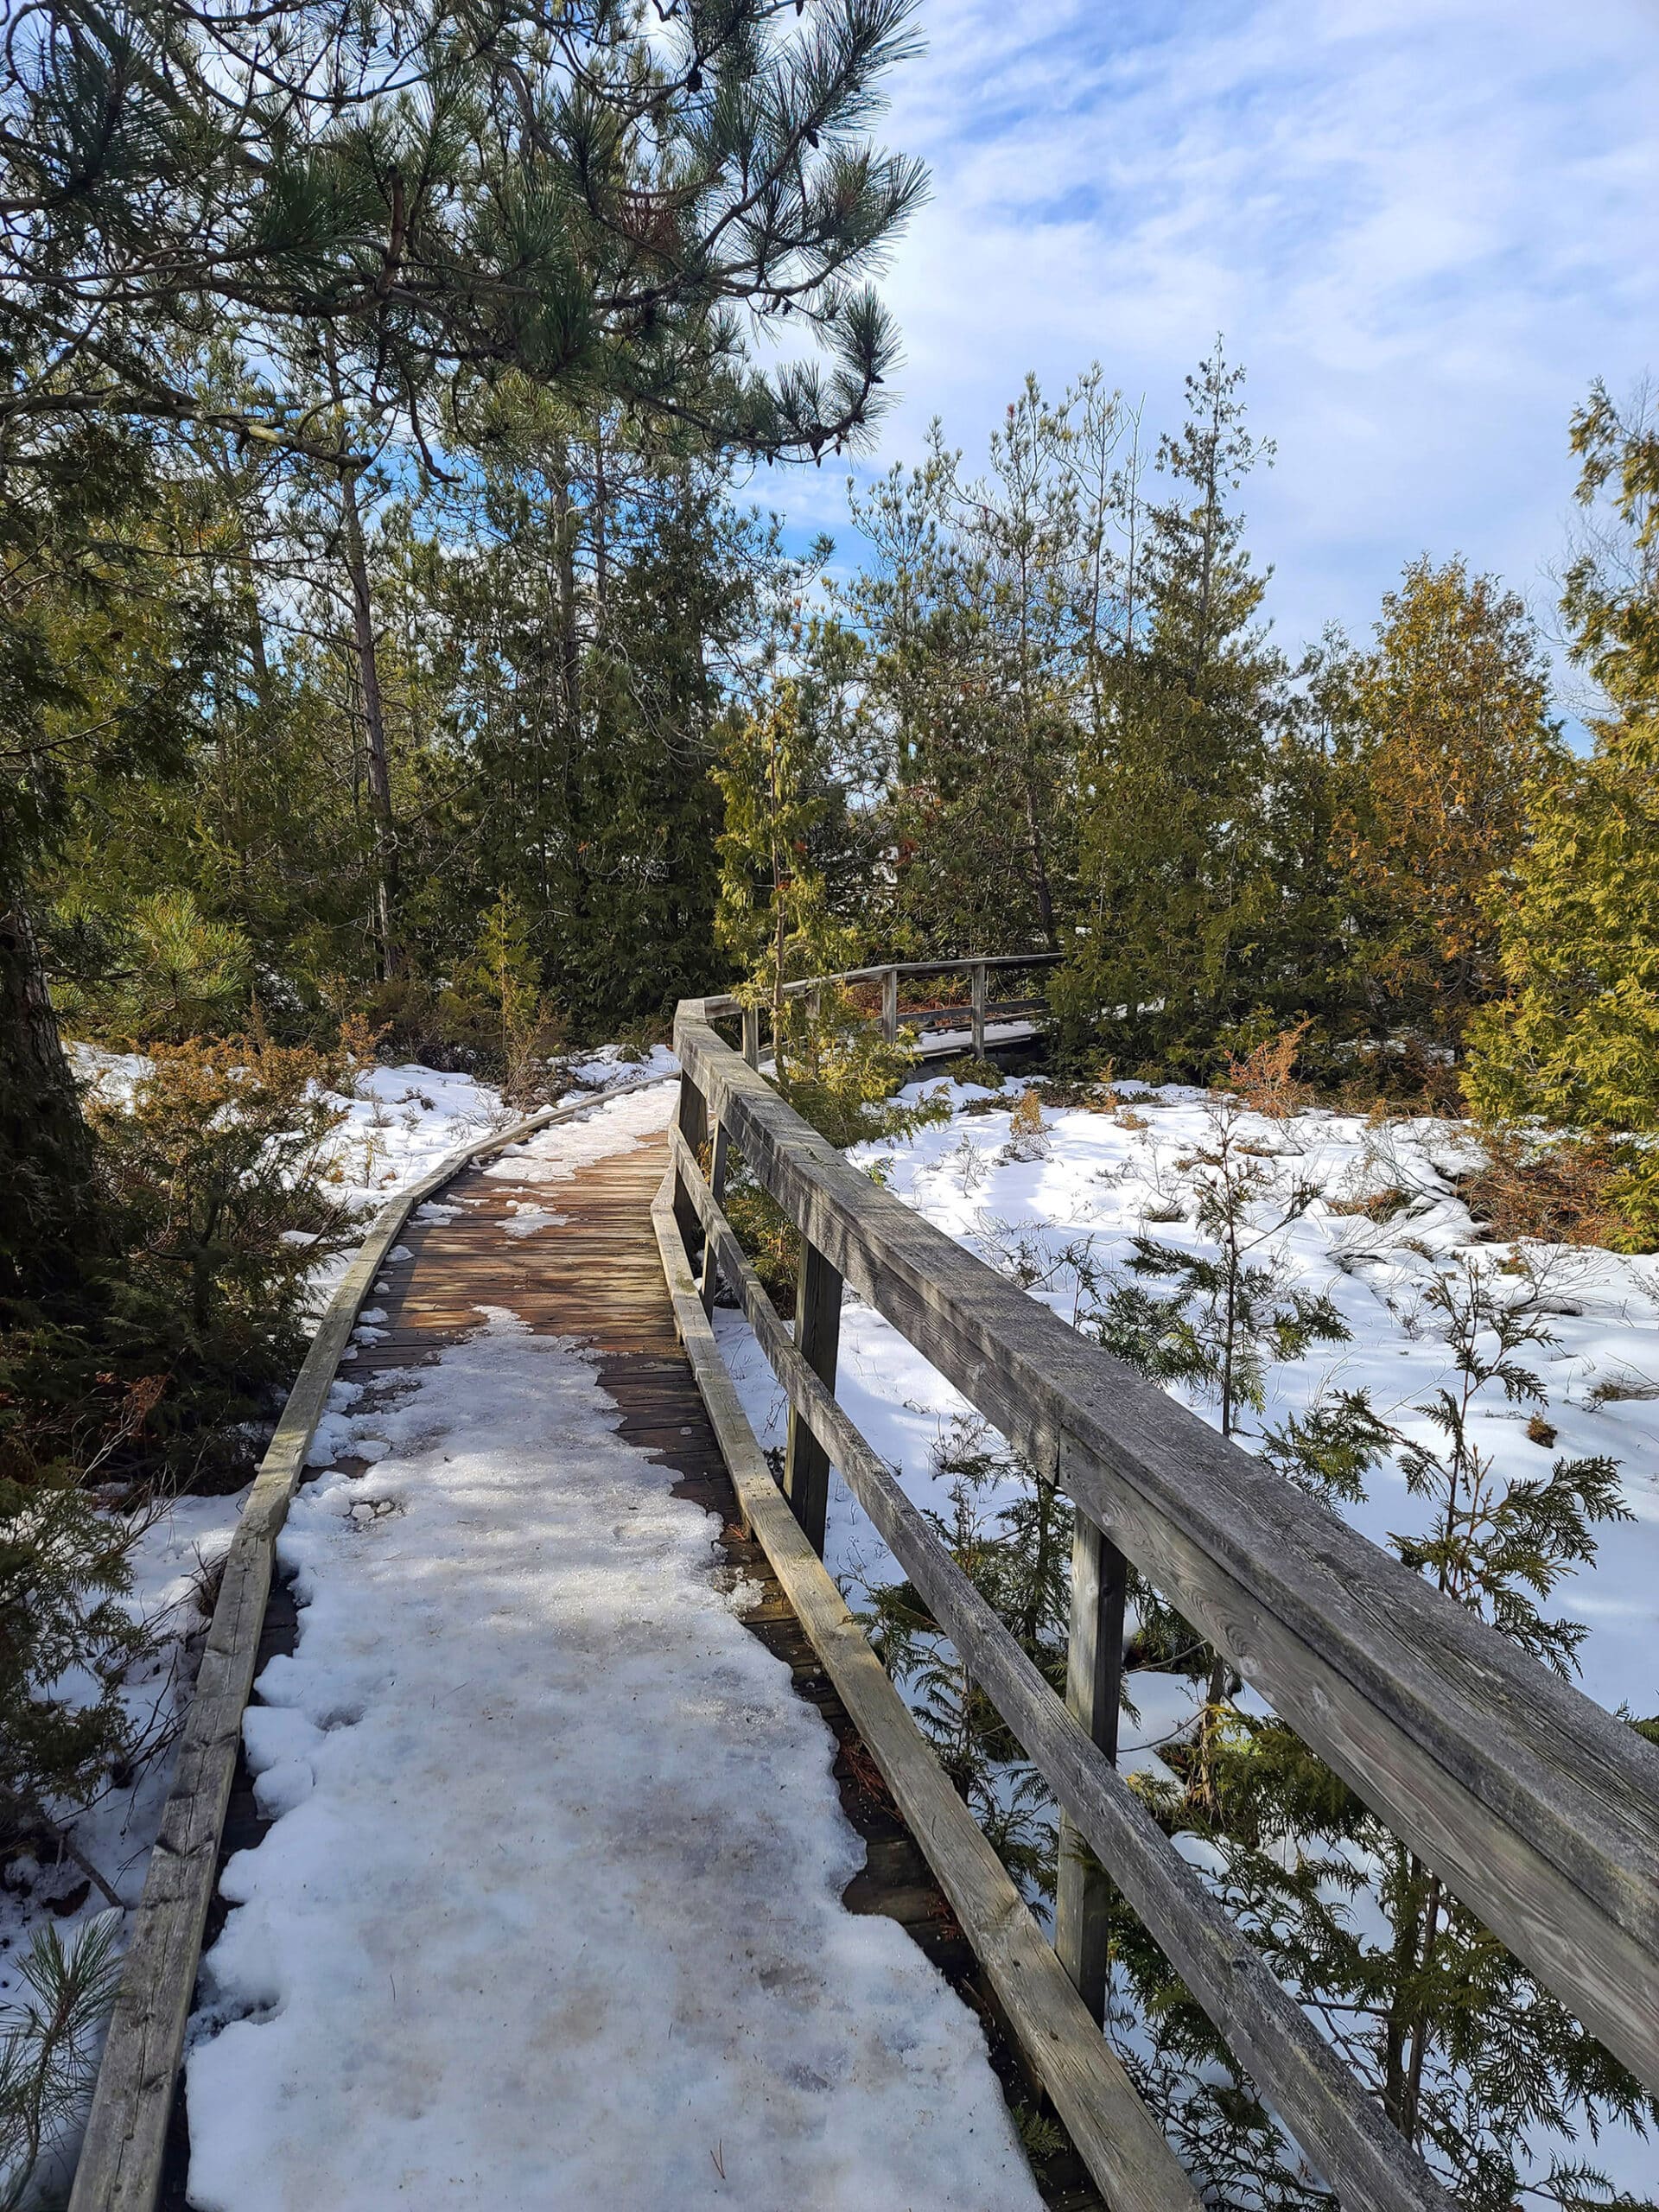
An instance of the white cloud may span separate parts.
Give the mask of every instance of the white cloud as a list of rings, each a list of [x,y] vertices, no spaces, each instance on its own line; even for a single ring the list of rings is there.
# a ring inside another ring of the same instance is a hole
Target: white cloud
[[[1224,328],[1230,356],[1248,365],[1254,428],[1278,441],[1279,466],[1249,491],[1253,548],[1277,569],[1270,605],[1287,645],[1336,616],[1363,631],[1405,558],[1460,550],[1545,604],[1573,482],[1567,420],[1595,374],[1620,387],[1659,359],[1659,7],[1651,0],[1591,0],[1573,10],[1542,0],[1163,0],[1103,7],[1096,0],[927,0],[928,57],[896,78],[888,142],[928,159],[935,198],[895,254],[886,289],[906,332],[903,397],[885,429],[880,460],[915,455],[931,414],[975,456],[1029,366],[1054,391],[1094,358],[1161,423],[1178,413],[1182,378]],[[827,467],[764,485],[795,520],[846,531],[840,471]]]

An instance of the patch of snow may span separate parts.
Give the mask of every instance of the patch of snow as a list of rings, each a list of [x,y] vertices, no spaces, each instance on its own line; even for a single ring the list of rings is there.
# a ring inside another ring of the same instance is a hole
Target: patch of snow
[[[391,2201],[540,2212],[548,2205],[812,2207],[859,2212],[873,2205],[1035,2212],[1039,2204],[974,2018],[896,1925],[847,1913],[839,1897],[863,1856],[837,1800],[830,1735],[778,1662],[733,1617],[739,1590],[720,1586],[709,1516],[671,1494],[674,1474],[615,1435],[616,1412],[581,1352],[494,1313],[481,1333],[402,1377],[397,1402],[355,1417],[389,1446],[367,1475],[326,1475],[299,1495],[280,1542],[302,1603],[297,1651],[266,1668],[245,1738],[274,1827],[226,1868],[223,1890],[237,1904],[208,1960],[188,2063],[192,2201],[206,2212],[379,2211]]]
[[[1609,1708],[1659,1714],[1659,1262],[1594,1249],[1488,1242],[1456,1188],[1482,1158],[1468,1129],[1427,1116],[1371,1128],[1363,1118],[1313,1109],[1284,1122],[1249,1116],[1245,1139],[1294,1160],[1293,1173],[1319,1194],[1253,1258],[1278,1257],[1296,1289],[1331,1298],[1351,1332],[1348,1340],[1268,1370],[1267,1403],[1243,1445],[1334,1389],[1367,1389],[1377,1412],[1409,1439],[1443,1441],[1421,1408],[1452,1375],[1452,1354],[1434,1333],[1423,1296],[1437,1272],[1473,1262],[1541,1302],[1555,1340],[1518,1355],[1539,1376],[1544,1402],[1510,1405],[1495,1388],[1474,1414],[1475,1439],[1501,1484],[1546,1476],[1556,1458],[1605,1454],[1618,1460],[1630,1522],[1600,1526],[1597,1560],[1565,1577],[1546,1610],[1587,1624],[1577,1686]],[[1205,1249],[1190,1204],[1167,1219],[1190,1175],[1180,1166],[1208,1136],[1207,1094],[1188,1086],[1116,1084],[1127,1113],[1044,1107],[1046,1151],[1022,1160],[1009,1148],[1010,1116],[1027,1083],[1016,1077],[999,1091],[923,1077],[906,1090],[908,1099],[944,1094],[951,1120],[849,1153],[854,1166],[880,1165],[885,1186],[963,1246],[1005,1269],[1016,1244],[1039,1269],[1029,1293],[1071,1324],[1087,1313],[1068,1246],[1101,1269],[1122,1269],[1141,1233],[1191,1251]],[[933,1448],[969,1405],[892,1325],[849,1292],[842,1314],[836,1395],[917,1504],[944,1515],[946,1484],[933,1472]],[[1173,1783],[1159,1749],[1191,1725],[1203,1687],[1181,1676],[1132,1669],[1124,1683],[1138,1718],[1121,1721],[1123,1770]],[[831,1478],[825,1558],[853,1603],[871,1586],[900,1579],[897,1564],[836,1472]],[[764,1445],[782,1446],[787,1407],[759,1344],[741,1314],[717,1307],[715,1334],[745,1409]],[[1393,1533],[1421,1531],[1428,1513],[1391,1459],[1372,1468],[1364,1502],[1339,1508],[1354,1527],[1386,1549]],[[1618,2187],[1650,2194],[1655,2146],[1618,2123],[1605,2129],[1591,2156]],[[1351,1923],[1370,1941],[1389,1938],[1372,1888],[1344,1902]],[[1380,1223],[1352,1210],[1356,1199],[1399,1192],[1400,1211]],[[1217,1408],[1191,1391],[1170,1393],[1215,1426]],[[978,1495],[988,1517],[1014,1497],[1013,1484]],[[1198,1866],[1206,1847],[1183,1835],[1177,1845]],[[1535,1442],[1527,1424],[1535,1411],[1554,1438]],[[1248,1688],[1238,1701],[1258,1714],[1270,1708]]]
[[[524,1239],[548,1227],[562,1225],[568,1220],[568,1217],[542,1207],[531,1202],[509,1201],[510,1217],[503,1224],[505,1235],[515,1239]]]
[[[601,1090],[645,1076],[675,1077],[679,1073],[679,1064],[669,1046],[654,1043],[641,1058],[630,1058],[620,1045],[604,1046],[587,1058],[564,1061],[561,1071],[567,1079],[586,1089]]]
[[[143,1524],[130,1557],[134,1585],[124,1602],[136,1617],[151,1622],[160,1637],[156,1659],[127,1680],[122,1700],[146,1741],[162,1745],[125,1789],[111,1788],[73,1821],[74,1843],[130,1907],[138,1900],[175,1762],[171,1738],[193,1687],[194,1662],[183,1645],[206,1624],[196,1601],[203,1578],[223,1559],[246,1492],[220,1497],[181,1497]],[[95,1885],[75,1910],[57,1914],[53,1905],[79,1892],[86,1878],[67,1859],[59,1868],[42,1868],[27,1892],[0,1891],[0,2005],[16,2001],[22,1989],[15,1962],[41,1921],[54,1917],[66,1939],[108,1905]],[[73,1694],[73,1682],[60,1684],[63,1694]]]
[[[658,1085],[596,1104],[591,1112],[545,1128],[493,1160],[482,1171],[490,1179],[537,1188],[569,1181],[587,1164],[614,1154],[639,1150],[640,1139],[664,1128],[677,1109],[677,1091],[666,1081]]]

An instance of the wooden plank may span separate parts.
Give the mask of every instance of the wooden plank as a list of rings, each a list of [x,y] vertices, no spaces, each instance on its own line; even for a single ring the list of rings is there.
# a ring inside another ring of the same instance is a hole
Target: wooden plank
[[[1450,2201],[1419,2158],[1391,2126],[1076,1719],[1067,1711],[985,1599],[945,1552],[928,1521],[798,1353],[724,1218],[714,1207],[694,1162],[678,1157],[679,1173],[709,1234],[721,1240],[721,1263],[775,1373],[969,1669],[1141,1920],[1306,2152],[1344,2202],[1377,2212],[1449,2212]]]
[[[1659,1751],[1639,1737],[1077,1332],[854,1169],[715,1039],[687,1006],[676,1029],[678,1051],[757,1175],[830,1262],[1027,1456],[1057,1465],[1065,1491],[1448,1885],[1653,2090],[1659,2082]]]
[[[1109,1764],[1116,1764],[1128,1562],[1085,1515],[1080,1513],[1074,1516],[1067,1662],[1067,1708]],[[1103,2020],[1109,1964],[1109,1885],[1068,1815],[1063,1814],[1059,1830],[1055,1942],[1057,1953],[1093,2018]]]
[[[837,1363],[842,1287],[842,1277],[809,1242],[803,1244],[797,1281],[795,1341],[801,1356],[824,1386],[833,1391]],[[823,1554],[827,1513],[830,1460],[817,1436],[791,1408],[787,1427],[784,1489],[799,1522],[817,1554]]]
[[[191,1704],[185,1716],[175,1770],[133,1922],[71,2196],[71,2212],[153,2212],[200,1955],[270,1587],[275,1545],[329,1390],[360,1309],[415,1209],[468,1166],[552,1123],[574,1118],[603,1101],[596,1096],[540,1110],[454,1153],[383,1208],[326,1307],[233,1532]],[[637,1090],[660,1078],[638,1078],[603,1096]]]
[[[1051,2098],[1090,2172],[1110,2202],[1129,2212],[1198,2212],[1199,2201],[1110,2047],[1085,2011],[997,1858],[948,1780],[779,1492],[730,1381],[694,1290],[666,1180],[652,1213],[682,1339],[747,1520],[990,1980],[1027,2069]]]
[[[724,1122],[715,1122],[713,1132],[709,1185],[718,1205],[723,1194],[728,1170],[728,1134]],[[702,1301],[706,1313],[712,1313],[719,1281],[717,1259],[711,1243],[705,1253],[701,1287]]]

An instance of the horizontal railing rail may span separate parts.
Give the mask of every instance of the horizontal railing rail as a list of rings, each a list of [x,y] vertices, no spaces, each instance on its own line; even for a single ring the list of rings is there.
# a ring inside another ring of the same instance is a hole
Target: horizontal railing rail
[[[821,1551],[830,1465],[842,1476],[1052,1790],[1064,1814],[1057,1941],[1063,1961],[1098,2014],[1105,1968],[1102,1875],[1074,1846],[1079,1837],[1157,1941],[1325,2180],[1355,2212],[1446,2205],[1446,2195],[1128,1789],[1114,1764],[1126,1560],[1140,1567],[1405,1842],[1651,2090],[1659,2083],[1659,1751],[1095,1344],[847,1163],[712,1027],[737,1001],[683,1002],[675,1025],[683,1090],[674,1145],[675,1216],[688,1250],[702,1238],[704,1305],[722,1276],[745,1311],[791,1406],[783,1486],[802,1528]],[[1063,1704],[984,1603],[833,1395],[842,1286],[873,1306],[1028,1459],[1053,1472],[1077,1510],[1068,1693]],[[734,1151],[782,1207],[803,1240],[793,1332],[779,1319],[720,1205]]]
[[[1058,965],[1065,956],[1055,950],[995,956],[967,956],[868,966],[784,982],[779,995],[786,1001],[816,1000],[826,988],[880,985],[882,990],[881,1022],[887,1042],[896,1042],[902,1023],[925,1031],[931,1027],[961,1028],[965,1016],[975,1055],[985,1055],[988,1029],[1043,1012],[1048,1001],[1037,995],[994,1001],[988,997],[990,977],[1005,972],[1033,974]],[[743,1025],[743,1052],[751,1066],[759,1065],[762,1005],[732,993],[696,1001],[706,1022],[741,1016]],[[948,976],[966,975],[970,988],[968,1001],[957,1005],[906,1007],[901,1004],[905,982]]]

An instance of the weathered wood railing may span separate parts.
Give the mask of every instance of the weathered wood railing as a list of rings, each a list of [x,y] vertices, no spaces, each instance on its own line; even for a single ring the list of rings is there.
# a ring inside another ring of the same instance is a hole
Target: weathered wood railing
[[[1450,2201],[1132,1793],[1115,1766],[1126,1560],[1169,1597],[1401,1838],[1649,2088],[1659,2092],[1659,1751],[958,1246],[866,1177],[800,1119],[759,1073],[755,1024],[735,1051],[713,1025],[745,1010],[726,997],[683,1003],[674,1039],[683,1071],[671,1192],[659,1229],[671,1283],[702,1237],[702,1300],[686,1316],[694,1333],[721,1276],[740,1301],[790,1402],[784,1491],[804,1539],[822,1551],[829,1468],[836,1466],[1052,1790],[1064,1815],[1057,1948],[1075,1986],[1098,2018],[1106,1968],[1100,1868],[1137,1914],[1349,2212],[1424,2212]],[[968,1580],[833,1395],[842,1285],[877,1309],[1026,1456],[1055,1472],[1076,1509],[1070,1664],[1063,1704]],[[1111,2149],[1123,2085],[1072,2062],[1045,2070],[1043,2039],[1007,1957],[1006,1927],[981,1923],[935,1866],[988,1971],[1024,2050],[1120,2212],[1194,2201],[1127,2127],[1122,2158]],[[719,1203],[734,1147],[802,1234],[795,1331],[782,1322],[746,1259]],[[1086,2108],[1090,2094],[1112,2101],[1110,2120]]]
[[[880,1020],[887,1042],[896,1041],[901,1024],[916,1028],[925,1040],[930,1030],[969,1028],[974,1053],[983,1057],[990,1027],[1020,1020],[1045,1011],[1047,1002],[1045,997],[1031,995],[993,1001],[988,996],[992,980],[1004,975],[1036,974],[1058,963],[1064,956],[1057,952],[1030,953],[906,962],[861,968],[785,983],[780,995],[787,1001],[806,999],[815,1010],[825,987],[880,988]],[[763,1007],[729,996],[700,1001],[711,1018],[735,1014],[742,1020],[742,1052],[752,1066],[759,1066]],[[917,1007],[902,1004],[906,986],[949,976],[967,976],[969,995],[966,1002]]]

